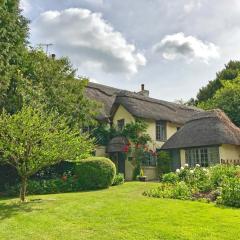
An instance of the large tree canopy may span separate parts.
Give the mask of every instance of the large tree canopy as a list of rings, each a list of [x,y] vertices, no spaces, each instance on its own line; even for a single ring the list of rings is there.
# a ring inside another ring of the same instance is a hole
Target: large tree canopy
[[[4,109],[11,114],[18,112],[25,105],[30,105],[35,106],[44,105],[44,109],[47,111],[55,110],[59,113],[67,117],[68,125],[72,126],[77,124],[80,128],[86,125],[91,125],[98,108],[97,104],[87,99],[84,95],[84,89],[88,79],[76,78],[75,72],[70,63],[66,58],[55,59],[46,55],[41,49],[32,49],[27,47],[28,31],[28,22],[21,14],[18,0],[2,0],[0,3],[0,112]]]
[[[21,14],[19,7],[19,0],[1,0],[0,3],[0,65],[0,108],[3,102],[3,97],[5,97],[10,85],[14,85],[15,80],[18,70],[18,65],[21,61],[21,57],[26,50],[27,39],[28,35],[28,22]]]
[[[19,68],[17,81],[15,82],[15,86],[11,86],[6,97],[4,106],[7,111],[12,114],[21,109],[22,105],[24,104],[36,106],[40,105],[44,105],[44,109],[47,111],[54,109],[59,113],[67,117],[68,123],[72,126],[76,124],[80,127],[91,124],[97,111],[97,103],[91,101],[84,96],[84,89],[87,83],[87,79],[75,77],[75,72],[67,58],[56,59],[48,56],[41,50],[37,49],[31,49],[23,57]]]
[[[213,97],[204,102],[200,103],[198,106],[202,108],[207,109],[219,108],[223,110],[231,119],[236,125],[240,127],[240,76],[235,79],[231,81],[223,80],[221,81],[222,87],[218,90],[217,90]]]
[[[240,61],[230,61],[225,67],[222,71],[218,72],[215,80],[209,82],[208,85],[200,89],[196,100],[191,100],[191,103],[195,103],[198,107],[205,109],[210,109],[219,108],[223,110],[231,119],[237,126],[240,126],[240,67]]]
[[[226,64],[224,69],[216,74],[216,78],[208,83],[206,86],[200,89],[197,95],[196,102],[198,104],[206,101],[209,99],[211,99],[218,90],[223,87],[222,79],[223,80],[232,80],[236,78],[239,74],[240,70],[240,61],[231,61],[227,64]]]

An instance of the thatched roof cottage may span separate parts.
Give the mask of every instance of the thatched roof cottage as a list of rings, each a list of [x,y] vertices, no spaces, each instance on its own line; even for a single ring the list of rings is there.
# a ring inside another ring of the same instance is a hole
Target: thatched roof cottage
[[[132,92],[103,85],[94,83],[89,83],[86,89],[86,94],[89,98],[102,103],[102,108],[100,113],[96,119],[107,122],[121,128],[126,124],[135,121],[138,117],[146,122],[148,127],[147,132],[151,137],[152,141],[148,145],[153,151],[168,150],[171,154],[173,161],[171,162],[172,171],[186,163],[191,165],[198,164],[205,166],[222,162],[227,162],[238,163],[240,160],[240,131],[229,119],[224,113],[219,110],[209,111],[204,111],[200,109],[170,102],[156,99],[149,97],[149,91],[145,90],[144,85],[141,86],[141,91],[137,92]],[[121,149],[121,145],[127,140],[119,138],[111,141],[109,146],[101,152],[102,155],[106,153],[114,160],[118,167],[125,175],[126,179],[131,180],[133,168],[128,160],[124,158],[121,152],[112,152],[108,149]],[[146,175],[151,179],[156,178],[156,161],[150,159],[145,161],[144,171]]]

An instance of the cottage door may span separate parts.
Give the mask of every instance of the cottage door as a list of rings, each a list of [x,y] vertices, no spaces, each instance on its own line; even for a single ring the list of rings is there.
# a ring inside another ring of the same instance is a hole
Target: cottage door
[[[117,153],[118,163],[118,172],[124,174],[125,176],[125,157],[124,153],[120,152]]]

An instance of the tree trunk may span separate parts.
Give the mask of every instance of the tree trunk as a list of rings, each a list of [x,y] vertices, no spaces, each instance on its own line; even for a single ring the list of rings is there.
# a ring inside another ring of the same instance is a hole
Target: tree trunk
[[[25,202],[27,200],[25,198],[26,194],[27,182],[27,178],[26,177],[22,177],[21,181],[20,192],[20,198],[21,202]]]

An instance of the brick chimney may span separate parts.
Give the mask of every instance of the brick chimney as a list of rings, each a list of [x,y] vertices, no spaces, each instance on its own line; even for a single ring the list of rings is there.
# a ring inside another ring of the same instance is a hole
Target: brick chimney
[[[149,97],[149,90],[145,90],[145,85],[143,84],[141,84],[141,91],[137,93],[143,96]]]

